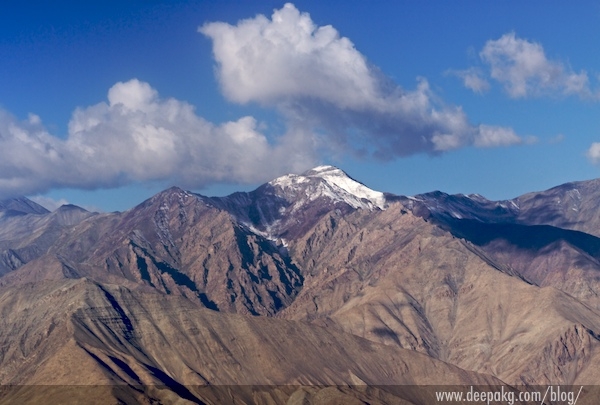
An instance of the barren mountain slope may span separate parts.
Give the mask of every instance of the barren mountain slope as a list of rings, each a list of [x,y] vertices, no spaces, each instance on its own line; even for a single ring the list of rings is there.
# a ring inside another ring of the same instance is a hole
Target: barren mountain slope
[[[430,193],[411,199],[404,197],[399,198],[414,214],[427,218],[459,238],[464,238],[480,248],[488,257],[511,273],[539,286],[552,286],[571,295],[592,308],[600,310],[600,238],[591,233],[582,232],[575,229],[593,230],[597,211],[595,203],[600,197],[599,181],[588,181],[562,185],[544,192],[532,193],[514,200],[494,202],[479,196],[449,195],[439,192]]]
[[[225,314],[205,309],[184,297],[135,292],[120,286],[100,284],[84,279],[22,285],[17,288],[0,288],[0,348],[0,384],[22,385],[0,397],[0,401],[20,400],[32,403],[49,394],[75,404],[79,398],[60,397],[61,393],[77,392],[61,385],[111,385],[111,390],[95,389],[103,395],[119,398],[129,403],[147,398],[168,402],[181,398],[198,403],[224,393],[236,396],[241,403],[259,403],[273,396],[287,398],[302,386],[345,385],[407,385],[424,384],[457,385],[498,385],[503,383],[493,377],[465,371],[417,352],[379,344],[337,331],[293,321]],[[405,396],[412,403],[430,403],[432,399],[424,390],[408,398],[399,387],[378,390],[350,389],[334,391],[335,396],[378,400],[373,403],[389,403]],[[223,386],[223,392],[206,390],[207,385]],[[237,391],[226,385],[247,385]],[[26,385],[40,386],[27,389]]]
[[[489,257],[512,273],[538,286],[552,286],[576,298],[585,304],[600,311],[600,238],[583,232],[563,229],[546,225],[529,225],[498,223],[488,224],[466,219],[458,220],[447,219],[446,223],[450,225],[450,231],[456,236],[464,238],[480,248]]]
[[[586,368],[597,361],[600,348],[600,318],[599,314],[565,294],[551,288],[538,288],[511,274],[490,260],[476,247],[407,212],[401,204],[393,204],[384,212],[357,211],[344,217],[328,216],[318,223],[313,230],[290,246],[292,256],[306,272],[304,287],[292,305],[277,316],[309,321],[343,330],[378,342],[417,350],[464,368],[492,374],[510,383],[523,384],[571,383],[586,376]],[[561,342],[573,341],[564,347]],[[562,361],[553,361],[557,355]]]
[[[519,208],[518,220],[523,223],[552,225],[562,228],[582,231],[600,237],[600,212],[598,202],[600,198],[600,179],[575,182],[563,184],[545,191],[529,193],[514,199]]]

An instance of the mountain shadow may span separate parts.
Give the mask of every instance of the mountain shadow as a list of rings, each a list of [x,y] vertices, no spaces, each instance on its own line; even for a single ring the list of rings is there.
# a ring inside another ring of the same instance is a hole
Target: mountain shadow
[[[502,239],[519,248],[537,252],[547,246],[559,241],[563,241],[595,258],[600,258],[600,238],[578,231],[569,230],[547,225],[525,225],[510,223],[484,223],[476,220],[447,218],[444,222],[448,229],[454,236],[465,239],[478,246],[484,246],[497,239]]]

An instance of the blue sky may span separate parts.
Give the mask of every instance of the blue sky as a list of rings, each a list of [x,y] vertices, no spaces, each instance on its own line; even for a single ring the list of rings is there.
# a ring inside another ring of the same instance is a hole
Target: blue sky
[[[600,64],[596,43],[600,37],[600,5],[592,1],[569,4],[543,1],[375,2],[234,2],[230,1],[58,2],[7,2],[0,13],[0,198],[25,194],[49,205],[66,202],[108,211],[126,209],[173,184],[207,195],[224,195],[237,190],[249,190],[278,175],[301,171],[319,164],[334,164],[374,189],[408,195],[437,190],[453,193],[479,193],[491,199],[504,199],[571,181],[599,177],[600,147]]]

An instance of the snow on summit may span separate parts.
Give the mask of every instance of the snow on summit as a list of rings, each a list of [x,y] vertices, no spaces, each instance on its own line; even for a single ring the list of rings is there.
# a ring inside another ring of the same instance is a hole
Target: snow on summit
[[[323,196],[328,197],[335,201],[341,201],[346,203],[355,208],[360,208],[371,209],[376,206],[381,209],[385,209],[385,198],[382,192],[375,191],[348,176],[345,172],[338,168],[333,166],[318,166],[299,175],[290,174],[278,178],[268,183],[274,186],[278,186],[284,189],[300,190],[305,185],[314,184],[313,179],[322,179],[322,182],[318,182],[315,189],[310,191],[310,195],[307,194],[310,200]]]

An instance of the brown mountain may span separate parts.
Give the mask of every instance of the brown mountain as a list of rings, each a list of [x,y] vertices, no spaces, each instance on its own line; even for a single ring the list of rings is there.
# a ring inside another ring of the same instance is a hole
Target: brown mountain
[[[0,278],[0,310],[4,318],[0,332],[0,384],[109,385],[102,395],[126,402],[148,401],[170,402],[173,398],[218,403],[222,387],[235,386],[237,400],[282,403],[295,398],[313,403],[331,391],[334,397],[378,403],[432,403],[431,391],[408,392],[397,387],[411,385],[483,385],[596,384],[600,376],[595,366],[600,358],[600,239],[584,225],[595,220],[592,202],[598,192],[595,181],[575,183],[508,201],[494,202],[479,196],[452,195],[436,192],[408,198],[375,192],[335,168],[322,166],[300,175],[283,176],[250,192],[209,198],[172,187],[124,213],[94,214],[71,206],[52,213],[22,210],[20,215],[5,215],[0,238],[4,265]],[[52,394],[23,387],[6,395],[9,400]],[[569,195],[581,202],[575,208],[572,204]],[[561,198],[561,209],[556,208],[556,198]]]

